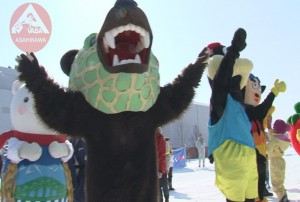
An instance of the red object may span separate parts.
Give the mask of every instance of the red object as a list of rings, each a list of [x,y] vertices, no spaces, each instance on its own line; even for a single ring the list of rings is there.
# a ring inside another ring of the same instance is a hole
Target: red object
[[[157,129],[155,133],[156,142],[157,146],[157,153],[158,167],[159,171],[163,174],[167,173],[166,164],[166,146],[164,138],[160,131]]]
[[[20,140],[21,141],[25,141],[29,143],[35,142],[41,145],[49,145],[51,142],[56,141],[60,143],[62,143],[66,141],[67,140],[67,136],[65,135],[58,135],[48,134],[50,135],[44,134],[40,134],[24,133],[19,131],[13,130],[11,130],[0,135],[0,148],[2,148],[6,141],[10,138],[14,137]]]
[[[210,44],[206,47],[212,51],[213,49],[219,46],[221,46],[221,43],[217,42],[215,42]]]
[[[300,129],[300,119],[298,119],[293,127],[293,125],[291,125],[291,129],[289,133],[291,141],[291,143],[293,147],[296,151],[298,154],[299,156],[300,154],[300,143],[297,139],[297,130]]]

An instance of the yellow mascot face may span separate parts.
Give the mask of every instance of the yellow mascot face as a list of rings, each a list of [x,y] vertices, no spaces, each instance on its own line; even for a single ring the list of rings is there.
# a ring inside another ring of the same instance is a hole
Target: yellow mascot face
[[[262,91],[262,88],[260,84],[260,80],[252,74],[251,73],[247,82],[247,84],[245,88],[245,96],[244,103],[247,105],[256,106],[260,103]]]

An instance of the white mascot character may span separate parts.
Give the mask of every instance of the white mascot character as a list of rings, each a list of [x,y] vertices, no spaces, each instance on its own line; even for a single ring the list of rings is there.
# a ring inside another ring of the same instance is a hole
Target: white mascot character
[[[59,202],[64,201],[73,201],[72,185],[72,181],[69,169],[66,163],[73,155],[73,148],[71,143],[67,140],[67,136],[59,134],[45,126],[40,120],[35,111],[35,104],[32,94],[26,89],[25,84],[19,81],[15,81],[13,85],[13,89],[14,96],[11,103],[11,119],[13,130],[1,134],[0,139],[0,147],[7,143],[7,152],[4,158],[4,162],[2,176],[2,201],[16,201],[20,202],[47,201],[55,201]]]

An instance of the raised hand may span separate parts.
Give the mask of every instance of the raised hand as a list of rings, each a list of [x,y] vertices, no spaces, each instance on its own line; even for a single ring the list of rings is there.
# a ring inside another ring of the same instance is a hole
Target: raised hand
[[[197,59],[195,63],[195,64],[198,63],[207,63],[208,60],[211,53],[211,49],[210,51],[209,48],[205,47],[199,54]]]
[[[19,79],[24,82],[36,79],[36,78],[47,77],[47,75],[45,69],[41,66],[40,66],[36,57],[33,53],[30,53],[30,54],[26,52],[26,56],[25,54],[21,54],[20,56],[17,56],[16,61],[18,62],[18,66],[17,64],[16,69],[20,72]]]
[[[50,155],[54,158],[59,158],[63,157],[68,156],[69,152],[70,152],[68,146],[64,143],[58,143],[57,141],[53,141],[49,146],[49,151]]]
[[[231,42],[231,46],[228,48],[231,49],[236,56],[239,57],[239,53],[243,50],[244,50],[246,46],[247,46],[246,41],[247,34],[245,30],[241,28],[239,28],[235,33],[233,38]]]
[[[8,140],[7,157],[8,159],[14,163],[18,163],[24,159],[28,159],[30,161],[35,161],[39,159],[42,154],[42,148],[37,143],[33,142],[34,143],[30,143],[23,141],[22,141],[14,137],[13,137]]]
[[[276,96],[281,92],[285,92],[286,90],[286,83],[283,81],[279,82],[278,78],[277,80],[275,80],[274,86],[271,90],[274,94]]]
[[[32,143],[23,142],[22,146],[21,144],[18,154],[19,153],[20,158],[24,159],[28,159],[30,161],[35,161],[39,159],[41,157],[42,153],[42,149],[40,145],[34,142]]]

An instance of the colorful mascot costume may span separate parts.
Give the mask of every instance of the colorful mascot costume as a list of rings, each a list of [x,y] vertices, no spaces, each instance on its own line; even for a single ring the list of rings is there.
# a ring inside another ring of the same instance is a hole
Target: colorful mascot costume
[[[300,102],[299,102],[294,105],[294,110],[295,108],[296,113],[290,117],[289,116],[288,123],[290,124],[291,128],[291,129],[289,133],[291,141],[293,147],[300,156]]]
[[[85,41],[84,46],[81,50],[71,50],[64,55],[61,61],[64,72],[70,76],[70,90],[62,89],[49,78],[44,68],[40,66],[34,54],[27,55],[23,54],[17,58],[20,74],[19,78],[26,82],[26,86],[35,96],[37,112],[45,123],[50,127],[60,132],[75,136],[81,136],[85,138],[87,143],[87,160],[86,175],[87,185],[86,202],[112,201],[133,202],[154,202],[158,200],[158,186],[155,143],[154,133],[156,128],[175,119],[186,110],[193,98],[195,93],[194,89],[199,85],[200,79],[205,69],[209,54],[206,48],[200,53],[195,63],[188,66],[173,82],[163,87],[159,86],[158,62],[151,51],[152,39],[152,32],[146,16],[133,0],[118,0],[115,5],[109,12],[99,33],[90,35]]]
[[[14,130],[5,133],[0,136],[1,148],[7,140],[7,152],[4,163],[4,167],[2,175],[2,201],[18,201],[22,202],[51,201],[73,201],[72,183],[68,166],[65,162],[69,160],[73,153],[73,148],[66,135],[59,135],[54,131],[47,128],[40,120],[35,111],[33,98],[31,93],[25,87],[25,85],[16,80],[13,87],[14,96],[11,103],[11,119]]]
[[[272,105],[275,98],[280,92],[284,92],[286,90],[286,86],[285,82],[276,80],[273,87],[271,91],[263,102],[260,105],[261,95],[265,88],[265,86],[261,86],[259,78],[254,76],[253,74],[250,74],[247,84],[243,90],[244,92],[244,103],[246,107],[246,112],[251,122],[252,126],[251,130],[254,140],[257,151],[257,162],[259,175],[258,190],[259,196],[259,200],[264,201],[268,199],[264,198],[266,175],[266,165],[267,161],[266,154],[266,138],[264,125],[264,121]]]
[[[269,130],[269,141],[267,145],[267,150],[270,161],[270,168],[272,188],[273,190],[276,194],[279,201],[280,202],[288,202],[287,194],[284,186],[285,172],[285,168],[286,166],[284,158],[283,159],[284,152],[290,145],[290,140],[287,133],[290,129],[289,125],[287,124],[282,120],[279,119],[274,122],[273,129]]]
[[[208,62],[208,74],[209,82],[212,88],[212,93],[210,103],[209,143],[208,148],[208,154],[213,157],[215,162],[216,174],[216,185],[226,197],[227,201],[249,201],[253,202],[258,195],[256,187],[258,178],[254,142],[250,131],[251,125],[243,106],[242,88],[246,85],[250,72],[253,67],[251,60],[239,58],[239,52],[243,50],[246,46],[246,32],[242,29],[238,29],[235,33],[231,45],[227,49],[223,46],[217,43],[208,46],[212,51],[212,56]]]

